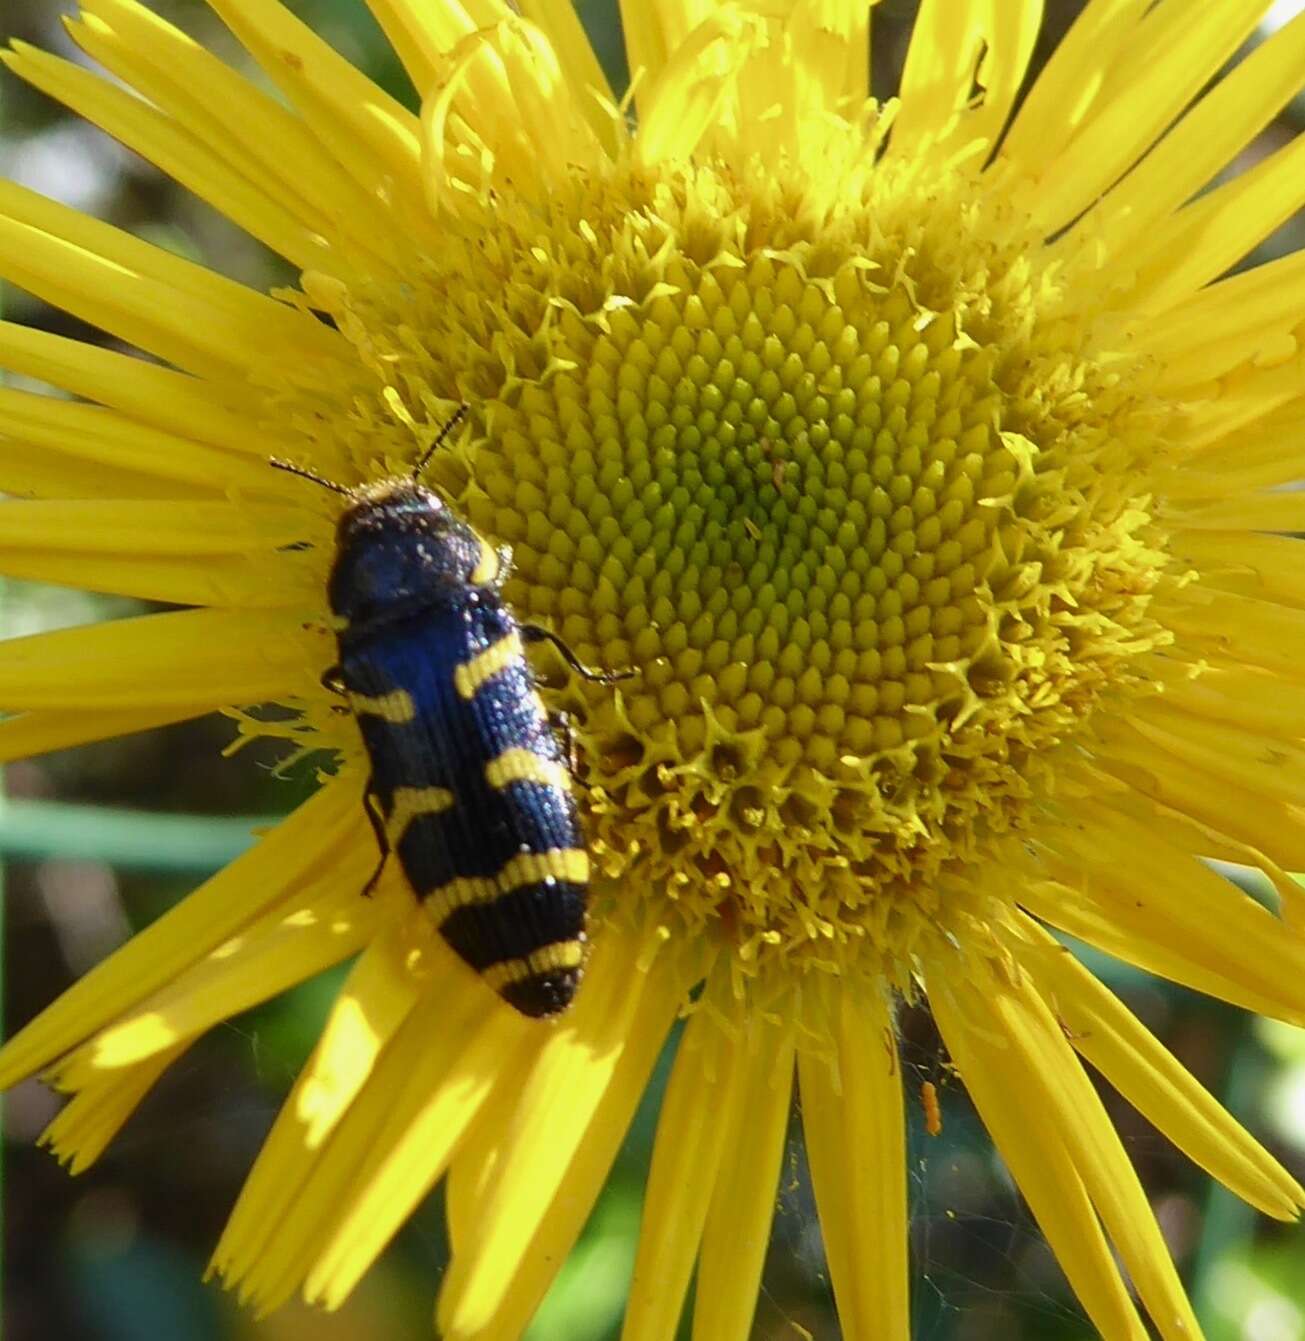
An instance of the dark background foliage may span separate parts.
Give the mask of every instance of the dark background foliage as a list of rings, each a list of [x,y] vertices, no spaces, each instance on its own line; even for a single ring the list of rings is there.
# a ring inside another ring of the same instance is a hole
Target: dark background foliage
[[[10,1094],[4,1111],[5,1335],[11,1341],[323,1341],[431,1336],[431,1301],[447,1255],[439,1195],[433,1196],[339,1314],[324,1316],[295,1305],[259,1323],[201,1278],[204,1264],[275,1111],[314,1040],[338,981],[332,974],[214,1031],[171,1070],[94,1169],[72,1180],[34,1143],[59,1101],[36,1081]],[[8,1033],[23,1023],[63,988],[245,845],[250,815],[285,813],[312,787],[306,770],[278,777],[269,751],[220,759],[233,725],[219,717],[9,766],[0,807],[0,854],[5,858]],[[919,1341],[1076,1341],[1092,1334],[982,1131],[924,1012],[904,1018],[904,1071],[909,1084],[915,1333]],[[1127,1106],[1105,1094],[1214,1341],[1301,1341],[1305,1330],[1305,1237],[1264,1221],[1216,1188]],[[16,80],[0,80],[0,172],[260,287],[286,279],[257,245],[149,166]],[[1142,1017],[1298,1174],[1305,1177],[1305,1046],[1298,1035],[1099,959],[1094,964]],[[617,1337],[666,1058],[589,1226],[530,1334],[530,1341],[602,1341]],[[765,1341],[832,1341],[839,1336],[806,1170],[794,1123],[754,1336]],[[413,93],[360,0],[296,0],[290,5],[374,78],[408,101]],[[27,584],[8,583],[0,612],[5,637],[122,614],[132,604]],[[4,0],[0,35],[68,51],[58,19],[72,5],[44,0]],[[915,2],[886,0],[876,9],[875,91],[894,90]],[[234,61],[242,55],[200,0],[152,0],[152,6]],[[626,81],[614,0],[578,0],[615,84]],[[80,338],[101,340],[100,334],[9,289],[6,316]],[[1038,64],[1082,6],[1082,0],[1051,0]],[[1235,169],[1301,130],[1305,109],[1300,99]],[[925,1136],[917,1094],[924,1080],[938,1085],[945,1126],[938,1137]],[[1305,244],[1300,220],[1273,239],[1256,260]]]

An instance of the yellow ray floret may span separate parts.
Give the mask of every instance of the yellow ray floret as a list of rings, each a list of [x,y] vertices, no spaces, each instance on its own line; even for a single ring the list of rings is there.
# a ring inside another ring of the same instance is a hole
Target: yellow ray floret
[[[275,205],[335,255],[331,270],[365,264],[373,273],[386,271],[396,260],[392,251],[378,242],[386,221],[383,204],[354,184],[299,117],[167,22],[133,0],[90,0],[82,6],[83,20],[67,24],[72,38],[89,54],[173,119],[180,157],[187,157],[186,148],[197,150],[200,164],[211,154],[223,167],[192,187],[221,205],[217,193],[232,174],[242,192],[251,191]],[[284,173],[284,163],[294,161],[295,173]]]
[[[1265,5],[1254,0],[1250,4],[1224,7],[1207,15],[1209,22],[1191,24],[1181,8],[1154,7],[1112,66],[1105,62],[1105,52],[1098,55],[1097,71],[1117,90],[1116,97],[1102,100],[1094,116],[1040,177],[1030,201],[1047,231],[1052,233],[1072,219],[1139,159],[1195,94],[1252,31]],[[1102,207],[1109,214],[1110,197]]]
[[[1200,1084],[1108,989],[1087,971],[1071,952],[1030,920],[1022,922],[1024,934],[1034,943],[1020,951],[1033,971],[1044,995],[1055,1003],[1057,1019],[1075,1050],[1096,1066],[1117,1090],[1195,1161],[1242,1198],[1276,1219],[1296,1219],[1305,1201],[1305,1190]]]
[[[56,386],[163,430],[244,455],[254,453],[262,459],[285,454],[285,441],[252,422],[242,410],[241,394],[230,384],[203,381],[137,358],[65,337],[0,321],[0,367]]]
[[[343,353],[340,338],[307,315],[204,268],[6,181],[0,184],[0,265],[12,280],[51,302],[122,338],[187,370],[219,379],[244,373],[270,339],[300,353],[306,364]]]
[[[1175,212],[1140,239],[1131,259],[1139,266],[1138,274],[1129,298],[1134,311],[1148,315],[1163,313],[1229,269],[1300,209],[1305,193],[1305,138],[1299,135],[1229,181],[1222,182]]]
[[[376,1131],[392,1108],[393,1093],[376,1079],[408,1077],[420,1057],[449,1057],[475,1009],[474,976],[437,942],[432,925],[417,912],[409,918],[393,920],[362,954],[342,988],[314,1053],[301,1073],[256,1161],[213,1257],[212,1268],[245,1298],[264,1310],[290,1297],[332,1233],[332,1218],[325,1210],[345,1194],[358,1152],[352,1141],[337,1139],[346,1122],[351,1133]],[[432,1035],[424,1018],[415,1031],[403,1029],[437,973],[445,982],[450,1030]],[[306,1197],[320,1202],[321,1215],[285,1215],[283,1210]]]
[[[17,1077],[42,1068],[197,963],[277,901],[332,868],[353,845],[364,842],[358,783],[342,779],[322,790],[254,847],[83,978],[51,1008],[12,1038],[0,1052],[0,1087],[8,1087]]]
[[[683,1305],[728,1136],[743,1118],[738,1108],[744,1096],[745,1054],[704,1010],[691,1019],[682,1038],[661,1109],[642,1215],[639,1245],[628,1298],[622,1341],[660,1341],[673,1334]]]
[[[1181,206],[1231,162],[1305,85],[1305,15],[1300,16],[1258,47],[1189,111],[1109,195],[1099,209],[1104,217],[1099,235],[1110,250],[1120,250]],[[1232,34],[1241,30],[1234,20]]]
[[[481,1260],[480,1218],[490,1188],[501,1171],[513,1126],[510,1106],[502,1105],[455,1157],[446,1193],[455,1257],[440,1294],[440,1326],[448,1341],[514,1341],[525,1329],[588,1219],[644,1090],[690,978],[663,962],[655,973],[638,965],[629,946],[628,993],[637,999],[626,1036],[618,1042],[619,1057],[595,1106],[574,1117],[585,1125],[577,1137],[565,1104],[538,1116],[565,1145],[567,1164],[557,1172],[550,1201],[539,1200],[532,1192],[534,1174],[529,1163],[518,1166],[502,1193],[503,1214],[515,1217],[513,1250],[519,1252],[510,1271]],[[533,1157],[547,1161],[549,1132],[541,1132]]]
[[[1046,1088],[1061,1076],[1061,1067],[1044,1079],[1028,1072],[1029,1057],[1018,1050],[982,995],[966,987],[959,995],[944,981],[930,980],[930,999],[935,1018],[971,1097],[1059,1262],[1095,1327],[1104,1336],[1129,1341],[1145,1341],[1146,1331],[1124,1286],[1077,1160],[1081,1153],[1061,1129],[1058,1106],[1049,1100]],[[1092,1110],[1093,1126],[1104,1120]]]
[[[250,503],[238,508],[228,503],[99,500],[89,502],[59,500],[12,502],[0,511],[0,563],[10,575],[179,604],[239,607],[308,605],[317,598],[318,576],[301,566],[298,575],[278,550],[301,542],[306,530],[300,510]]]
[[[303,118],[311,132],[346,175],[375,202],[387,202],[403,221],[399,236],[408,228],[437,245],[438,233],[422,201],[419,127],[414,116],[346,61],[305,24],[280,5],[269,5],[262,0],[210,0],[211,4]]]
[[[500,1103],[522,1071],[538,1041],[518,1015],[506,1010],[493,1010],[465,1023],[457,1033],[441,1032],[441,1043],[432,1046],[428,1020],[414,1012],[394,1050],[394,1069],[390,1078],[391,1106],[380,1129],[350,1131],[348,1118],[341,1128],[336,1145],[353,1150],[347,1164],[349,1201],[326,1220],[331,1227],[305,1279],[304,1298],[330,1309],[337,1308],[442,1175],[451,1158],[497,1093]],[[445,1010],[445,997],[442,992],[428,1005]]]
[[[323,659],[323,636],[286,620],[284,611],[200,609],[127,618],[82,629],[62,630],[9,641],[0,668],[0,701],[9,709],[121,709],[138,705],[141,685],[149,682],[154,703],[201,705],[207,710],[229,703],[258,703],[313,692],[311,665]]]
[[[803,1130],[835,1297],[848,1334],[859,1337],[906,1337],[910,1331],[906,1133],[902,1085],[892,1023],[886,1003],[830,993],[820,1031],[831,1029],[836,1051],[829,1058],[799,1054]],[[873,1261],[877,1269],[867,1273],[863,1264]]]
[[[757,1020],[734,1044],[742,1053],[736,1093],[702,1232],[693,1308],[693,1341],[745,1341],[751,1336],[775,1206],[788,1125],[794,1066],[793,1030],[786,1024]],[[854,1326],[845,1315],[844,1331],[855,1336]]]
[[[104,1071],[84,1078],[75,1094],[42,1133],[41,1141],[72,1174],[79,1174],[93,1165],[164,1071],[185,1053],[188,1042],[159,1051],[135,1066]],[[56,1076],[48,1079],[57,1086]]]
[[[636,967],[640,958],[639,940],[613,928],[596,947],[587,968],[585,986],[568,1015],[566,1029],[552,1031],[517,1088],[517,1111],[532,1113],[532,1122],[519,1124],[493,1164],[491,1177],[478,1190],[474,1218],[458,1210],[450,1214],[458,1248],[441,1292],[437,1324],[444,1335],[461,1339],[484,1338],[484,1329],[503,1310],[512,1310],[513,1275],[502,1264],[523,1262],[540,1224],[559,1215],[557,1204],[575,1160],[586,1161],[580,1152],[614,1082],[631,1035],[645,975]],[[645,1062],[650,1058],[647,1037],[642,1035],[639,1049]],[[612,1149],[612,1133],[604,1130],[599,1148]],[[527,1281],[538,1282],[538,1270],[529,1268]]]

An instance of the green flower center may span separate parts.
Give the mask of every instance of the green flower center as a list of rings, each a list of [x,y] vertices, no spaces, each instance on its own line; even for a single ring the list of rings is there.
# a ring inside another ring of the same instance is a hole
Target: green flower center
[[[547,673],[578,729],[592,842],[614,913],[651,904],[670,928],[702,931],[750,967],[775,961],[906,975],[916,935],[946,920],[968,877],[1051,796],[1056,750],[1075,738],[1104,694],[1135,691],[1137,656],[1164,640],[1146,610],[1166,563],[1145,494],[1160,440],[1133,371],[1110,357],[1099,324],[1068,316],[1063,289],[1016,218],[983,209],[964,174],[920,194],[907,177],[865,170],[816,218],[799,179],[741,181],[723,166],[699,168],[581,184],[542,211],[505,204],[492,238],[451,229],[448,256],[419,258],[402,293],[305,286],[358,342],[371,379],[342,413],[354,430],[337,440],[367,476],[398,467],[431,435],[437,398],[470,400],[477,436],[465,460],[448,453],[431,471],[485,535],[512,545],[515,569],[506,591],[521,616],[548,624],[589,664],[637,672],[615,692]]]

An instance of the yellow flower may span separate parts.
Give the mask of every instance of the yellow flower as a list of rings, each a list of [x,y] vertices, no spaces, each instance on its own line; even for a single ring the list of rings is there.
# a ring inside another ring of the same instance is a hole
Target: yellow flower
[[[1305,255],[1221,278],[1305,198],[1305,136],[1204,191],[1301,86],[1305,20],[1297,18],[1207,90],[1268,5],[1091,0],[1016,111],[1042,5],[1001,0],[924,0],[896,101],[868,98],[868,0],[622,0],[633,97],[619,103],[564,0],[368,0],[423,98],[412,116],[271,0],[209,0],[281,94],[266,94],[132,0],[92,0],[69,26],[76,43],[122,82],[16,43],[8,66],[156,162],[296,267],[298,287],[267,297],[16,187],[0,188],[0,272],[162,362],[0,325],[0,364],[78,398],[0,391],[0,487],[28,496],[0,512],[0,559],[9,573],[196,607],[8,643],[0,667],[0,756],[19,755],[272,700],[297,710],[289,722],[243,713],[242,734],[275,733],[336,759],[316,796],[242,858],[101,965],[13,1040],[0,1057],[3,1083],[45,1067],[73,1097],[47,1136],[74,1169],[93,1161],[154,1079],[202,1030],[324,967],[361,951],[321,1039],[268,1139],[214,1258],[215,1271],[260,1310],[292,1296],[339,1305],[421,1197],[446,1174],[453,1257],[437,1310],[445,1338],[517,1338],[581,1230],[677,1010],[690,1011],[659,1123],[624,1341],[670,1338],[696,1262],[695,1338],[742,1341],[751,1324],[794,1077],[843,1335],[908,1337],[903,1095],[894,1042],[894,1001],[926,995],[964,1082],[1095,1326],[1109,1339],[1144,1336],[1123,1272],[1162,1337],[1200,1335],[1144,1194],[1080,1057],[1216,1178],[1270,1216],[1294,1218],[1305,1193],[1047,928],[1247,1009],[1305,1023],[1305,896],[1284,870],[1305,868],[1305,563],[1289,532],[1305,530],[1298,441],[1305,414]],[[374,862],[357,727],[317,685],[334,652],[324,595],[336,499],[268,466],[279,456],[351,483],[408,468],[462,400],[469,421],[429,475],[485,536],[514,549],[510,600],[595,665],[638,671],[616,688],[580,683],[539,662],[576,726],[592,860],[594,948],[577,1004],[551,1027],[510,1012],[453,955],[392,868],[375,899],[359,896]],[[1280,917],[1240,894],[1203,857],[1258,866],[1278,890]]]

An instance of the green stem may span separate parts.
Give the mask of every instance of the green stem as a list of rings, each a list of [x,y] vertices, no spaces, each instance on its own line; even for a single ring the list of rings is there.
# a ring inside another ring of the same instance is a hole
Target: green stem
[[[219,870],[253,844],[256,830],[278,824],[279,816],[212,817],[138,812],[80,804],[9,798],[0,809],[0,858],[38,860],[57,858],[101,862],[142,871],[166,873],[206,874]]]

